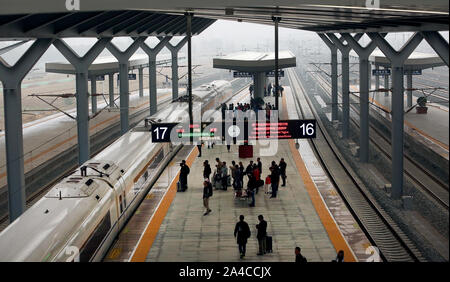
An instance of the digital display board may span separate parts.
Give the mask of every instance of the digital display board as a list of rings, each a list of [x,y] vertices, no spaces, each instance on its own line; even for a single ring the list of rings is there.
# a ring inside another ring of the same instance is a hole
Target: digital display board
[[[187,143],[190,141],[214,141],[233,140],[233,144],[237,141],[252,140],[275,139],[293,139],[316,138],[316,120],[281,120],[277,122],[261,121],[229,122],[205,122],[200,124],[176,123],[164,123],[152,124],[151,128],[152,138],[152,142],[157,143],[162,142]]]

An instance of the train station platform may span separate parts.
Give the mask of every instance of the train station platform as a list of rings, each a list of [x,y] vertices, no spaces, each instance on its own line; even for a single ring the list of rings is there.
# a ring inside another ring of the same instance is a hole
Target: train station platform
[[[202,173],[203,169],[203,161],[207,159],[213,166],[216,156],[230,165],[232,160],[243,162],[245,167],[250,160],[238,158],[238,146],[232,146],[231,152],[227,152],[226,146],[216,146],[212,149],[203,149],[202,157],[195,160],[191,167],[191,172],[189,176],[189,188],[186,192],[177,194],[172,205],[168,211],[145,261],[239,261],[238,247],[233,235],[234,227],[241,214],[245,216],[245,221],[249,224],[252,234],[247,245],[246,261],[294,261],[294,247],[301,246],[303,255],[310,261],[330,261],[336,257],[336,251],[305,189],[288,146],[284,144],[278,148],[277,156],[261,156],[264,178],[269,172],[269,167],[272,160],[278,162],[283,156],[287,163],[287,187],[279,187],[278,197],[271,199],[261,188],[256,197],[256,207],[249,207],[247,200],[234,199],[234,190],[230,187],[227,191],[215,190],[210,201],[210,207],[212,211],[208,216],[202,216],[205,210],[202,203],[203,185]],[[273,237],[273,253],[262,256],[257,256],[258,244],[256,238],[256,230],[255,226],[258,222],[257,217],[261,213],[268,223],[268,234]],[[259,150],[259,146],[255,146],[255,153]]]
[[[439,104],[427,103],[428,113],[426,114],[416,114],[415,108],[404,115],[405,132],[416,138],[416,139],[425,144],[440,155],[449,160],[449,112],[448,107]],[[392,119],[389,113],[391,110],[391,95],[385,96],[385,92],[370,92],[370,101],[378,107],[378,112],[388,120]],[[351,91],[358,91],[358,86],[351,86]],[[406,95],[405,98],[405,111],[409,109],[406,108]]]

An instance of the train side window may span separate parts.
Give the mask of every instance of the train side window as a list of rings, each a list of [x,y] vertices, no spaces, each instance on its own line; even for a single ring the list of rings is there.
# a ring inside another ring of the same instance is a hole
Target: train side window
[[[120,213],[121,215],[123,211],[122,196],[123,195],[120,195],[119,198],[120,209]]]
[[[126,200],[125,191],[123,196],[124,202],[124,207],[126,208],[127,207]]]
[[[108,212],[97,227],[93,232],[87,241],[84,245],[80,250],[80,262],[88,262],[90,261],[105,237],[109,231],[111,227],[110,211]]]

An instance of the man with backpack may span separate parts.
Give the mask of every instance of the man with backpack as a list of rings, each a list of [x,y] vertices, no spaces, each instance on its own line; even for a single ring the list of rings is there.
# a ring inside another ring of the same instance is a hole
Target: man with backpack
[[[251,236],[251,232],[249,227],[247,223],[244,220],[244,215],[240,215],[239,220],[236,224],[234,232],[234,237],[237,237],[237,243],[239,247],[240,256],[241,260],[244,256],[245,258],[247,239]]]
[[[204,214],[204,216],[208,215],[211,211],[211,210],[209,207],[209,198],[212,196],[213,192],[212,185],[209,181],[205,180],[203,183],[204,188],[203,191],[203,204],[206,209],[206,211]]]
[[[204,166],[203,175],[204,179],[208,179],[208,180],[210,179],[210,175],[212,172],[210,165],[208,161],[209,160],[205,160],[203,164]]]

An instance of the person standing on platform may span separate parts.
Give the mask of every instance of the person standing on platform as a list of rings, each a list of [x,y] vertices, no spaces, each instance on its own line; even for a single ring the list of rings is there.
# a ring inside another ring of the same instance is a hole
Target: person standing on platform
[[[197,145],[197,146],[199,153],[198,157],[201,157],[202,155],[202,144],[201,144]]]
[[[296,247],[295,250],[296,259],[295,260],[296,263],[306,263],[307,261],[307,260],[301,253],[301,251],[300,247]]]
[[[272,161],[271,172],[271,178],[272,194],[270,198],[276,198],[277,194],[278,186],[279,185],[280,173],[278,165],[274,162],[276,161]]]
[[[203,192],[203,204],[206,209],[206,211],[204,214],[204,216],[208,215],[211,211],[211,210],[209,207],[209,199],[212,195],[213,194],[212,189],[212,184],[208,181],[205,180],[203,183],[204,187]]]
[[[222,188],[223,190],[227,190],[228,170],[227,165],[226,167],[226,162],[224,161],[221,168],[221,172]]]
[[[262,175],[262,163],[259,157],[257,159],[257,164],[259,171],[260,175]]]
[[[231,173],[232,181],[233,179],[232,186],[235,187],[236,179],[236,164],[234,160],[233,159],[232,164],[229,168]]]
[[[284,160],[284,158],[281,158],[279,165],[280,171],[280,175],[283,182],[281,186],[284,187],[286,186],[286,170],[287,164]]]
[[[243,187],[244,183],[244,178],[245,170],[242,162],[239,162],[240,177],[241,183],[241,187]]]
[[[180,171],[180,175],[179,177],[182,190],[183,191],[187,190],[188,188],[187,177],[190,172],[190,168],[187,165],[185,160],[181,160],[183,161],[180,164],[181,168]]]
[[[253,169],[254,183],[254,187],[257,195],[259,186],[258,184],[260,180],[260,171],[257,164],[254,164]]]
[[[240,215],[239,220],[236,224],[234,231],[234,235],[237,239],[237,242],[239,249],[240,256],[241,260],[244,256],[245,258],[246,250],[246,246],[248,238],[250,238],[251,234],[251,233],[250,229],[248,225],[244,220],[244,215]]]
[[[337,255],[336,259],[331,262],[344,262],[344,252],[343,250],[339,250],[337,254]]]
[[[268,95],[266,96],[270,96],[272,89],[272,85],[270,82],[268,85],[268,94],[267,92]]]
[[[205,160],[203,164],[204,167],[203,174],[204,179],[206,179],[210,180],[210,175],[212,172],[210,165],[208,161],[209,160]]]
[[[242,189],[243,185],[242,179],[242,173],[240,167],[237,165],[235,165],[235,180],[233,184],[233,186],[235,190],[239,190]]]
[[[246,168],[245,172],[247,175],[252,174],[253,170],[253,161],[251,160],[249,164]]]
[[[250,207],[254,207],[255,205],[255,198],[256,182],[255,178],[253,174],[249,174],[249,180],[247,186],[248,195],[251,197],[252,201],[249,205]]]
[[[258,255],[264,255],[266,252],[266,245],[267,227],[267,223],[264,219],[262,214],[258,216],[259,224],[256,225],[257,233],[257,237],[259,248],[259,253],[256,254]]]

